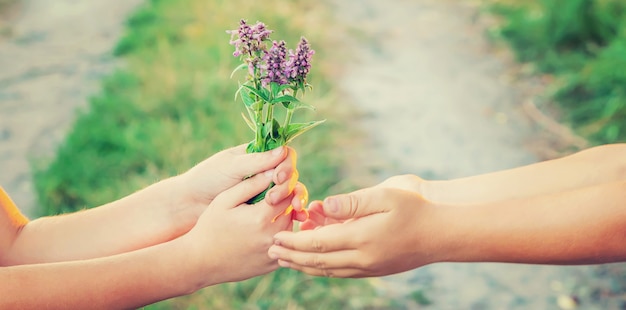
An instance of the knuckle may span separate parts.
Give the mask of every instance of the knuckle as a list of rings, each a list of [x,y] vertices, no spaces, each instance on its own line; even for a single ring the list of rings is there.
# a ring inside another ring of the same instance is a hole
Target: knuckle
[[[360,201],[359,196],[357,195],[349,195],[348,198],[349,196],[348,214],[351,219],[357,215],[357,211]]]
[[[326,265],[325,261],[322,260],[319,256],[320,255],[314,255],[312,256],[311,256],[304,261],[304,265],[309,267],[313,267],[319,269],[324,269]]]
[[[320,239],[313,239],[311,242],[311,246],[314,251],[319,252],[323,252],[324,248],[322,244],[319,240]]]
[[[319,256],[315,256],[313,259],[313,263],[315,267],[323,269],[327,266],[326,265],[325,261],[320,258]]]
[[[330,270],[324,269],[323,268],[323,273],[325,277],[327,277],[331,278],[335,276],[334,272]]]

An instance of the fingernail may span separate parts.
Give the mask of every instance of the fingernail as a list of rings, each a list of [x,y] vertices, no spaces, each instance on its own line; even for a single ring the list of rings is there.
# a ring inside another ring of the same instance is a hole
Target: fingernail
[[[269,255],[270,258],[272,259],[276,259],[278,258],[278,254],[274,252],[270,252]]]
[[[282,260],[278,260],[278,262],[279,266],[287,268],[290,266],[288,262]]]
[[[282,146],[278,147],[272,150],[271,153],[274,156],[278,156],[282,154],[284,150],[284,148],[285,147]]]
[[[299,201],[300,203],[299,210],[302,210],[304,207],[306,203],[306,199],[305,198],[301,198]]]
[[[285,182],[287,178],[287,174],[284,172],[282,171],[278,173],[277,178],[278,184],[281,184]]]
[[[269,201],[272,205],[277,203],[277,194],[275,192],[271,191],[270,191],[267,196],[268,196]]]
[[[269,170],[264,173],[265,176],[269,178],[272,178],[274,173],[274,169],[270,170]]]
[[[335,198],[327,198],[324,203],[328,206],[328,209],[329,211],[334,213],[338,211],[339,207]]]

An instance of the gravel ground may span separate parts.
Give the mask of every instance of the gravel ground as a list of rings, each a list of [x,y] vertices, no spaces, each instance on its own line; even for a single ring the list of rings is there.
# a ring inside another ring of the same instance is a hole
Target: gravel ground
[[[432,179],[447,179],[484,173],[524,165],[544,159],[543,154],[554,153],[549,148],[554,138],[541,131],[522,111],[522,103],[541,90],[541,80],[520,77],[520,68],[505,50],[495,48],[484,36],[485,27],[475,5],[466,1],[438,0],[340,1],[335,3],[337,17],[352,27],[360,39],[352,41],[354,58],[346,72],[341,87],[363,112],[358,122],[368,139],[354,154],[358,160],[357,169],[373,170],[376,183],[392,175],[409,173]],[[574,300],[579,299],[581,309],[619,309],[620,298],[597,297],[611,283],[610,278],[598,278],[598,267],[583,266],[567,267],[484,263],[480,264],[436,264],[403,274],[386,278],[378,282],[385,293],[401,297],[420,289],[435,309],[569,309],[575,306]],[[417,306],[409,302],[406,307]]]
[[[114,68],[116,64],[110,52],[120,35],[127,15],[142,1],[138,0],[122,1],[94,0],[85,1],[65,0],[21,0],[0,21],[0,96],[0,183],[9,192],[16,203],[29,216],[35,216],[36,205],[30,171],[30,160],[51,155],[71,125],[77,108],[86,106],[87,98],[98,90],[100,79]]]

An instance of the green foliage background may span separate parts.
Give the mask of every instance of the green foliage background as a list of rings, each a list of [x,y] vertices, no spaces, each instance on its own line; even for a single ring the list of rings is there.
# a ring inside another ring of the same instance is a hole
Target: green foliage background
[[[232,55],[233,47],[228,44],[230,37],[224,30],[237,28],[239,19],[244,18],[251,22],[262,21],[275,30],[274,37],[285,39],[290,47],[294,49],[301,35],[306,35],[316,52],[309,81],[315,88],[303,99],[318,107],[314,114],[299,113],[302,120],[329,119],[324,125],[316,128],[297,140],[294,146],[298,149],[301,181],[308,185],[312,199],[327,196],[342,178],[341,168],[344,163],[334,136],[346,135],[339,122],[348,110],[341,106],[331,86],[334,46],[324,34],[331,31],[332,21],[324,4],[306,1],[181,0],[177,1],[149,0],[129,19],[126,33],[115,49],[116,55],[124,59],[125,67],[105,79],[100,93],[90,100],[88,109],[82,111],[54,158],[36,163],[35,184],[42,210],[41,215],[58,214],[101,205],[127,195],[156,181],[185,171],[198,162],[223,149],[250,141],[254,137],[241,118],[242,105],[233,98],[239,82],[229,76],[238,63]],[[157,304],[149,307],[159,309],[327,309],[360,308],[390,305],[378,297],[367,281],[315,278],[288,270],[280,270],[269,275],[242,282],[214,286],[192,295]]]
[[[512,46],[521,61],[534,63],[539,72],[555,75],[556,81],[552,97],[564,110],[563,120],[567,122],[580,134],[590,139],[593,143],[600,144],[626,141],[626,2],[622,0],[530,0],[528,1],[496,1],[490,5],[491,12],[503,17],[503,22],[497,33]]]

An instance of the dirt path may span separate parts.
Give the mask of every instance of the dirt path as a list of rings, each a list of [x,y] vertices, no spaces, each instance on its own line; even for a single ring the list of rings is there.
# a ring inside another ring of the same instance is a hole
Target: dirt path
[[[84,1],[62,0],[21,0],[11,11],[11,16],[0,21],[0,72],[0,183],[12,196],[18,205],[29,215],[34,215],[35,203],[28,159],[49,155],[63,138],[73,120],[75,109],[85,106],[89,96],[98,90],[100,79],[112,69],[115,64],[110,51],[119,38],[124,23],[129,13],[142,1],[138,0],[122,1],[94,0]]]
[[[355,62],[349,66],[341,87],[362,110],[364,115],[359,121],[361,128],[372,139],[354,154],[361,160],[358,166],[375,172],[377,182],[396,174],[413,173],[427,178],[444,179],[472,175],[514,167],[538,161],[536,144],[546,139],[521,111],[521,104],[536,92],[537,81],[515,78],[519,67],[512,62],[508,54],[496,49],[484,38],[482,26],[477,22],[477,10],[470,2],[450,0],[339,1],[335,2],[337,17],[356,29],[354,33],[366,39],[354,42]],[[557,300],[561,299],[561,307],[566,308],[570,296],[576,296],[583,301],[583,309],[612,309],[619,304],[608,300],[592,300],[590,289],[600,287],[592,267],[559,267],[501,264],[435,264],[404,274],[386,278],[381,286],[388,294],[401,296],[422,289],[434,309],[558,309]]]

